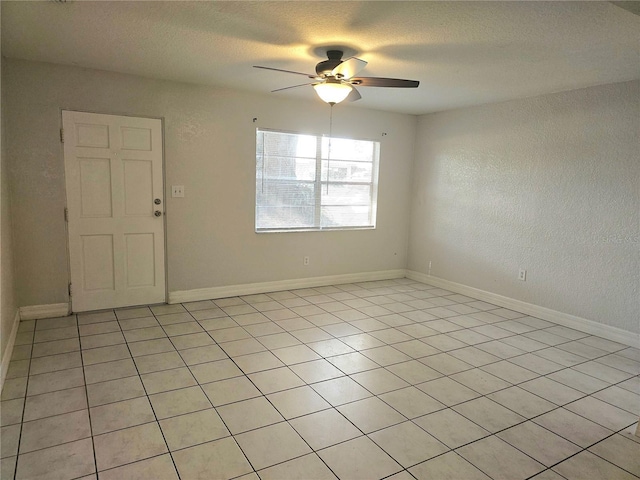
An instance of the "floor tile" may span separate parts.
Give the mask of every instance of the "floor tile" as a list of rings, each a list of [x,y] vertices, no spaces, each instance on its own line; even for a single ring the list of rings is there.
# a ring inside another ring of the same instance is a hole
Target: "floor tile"
[[[131,355],[135,357],[138,356],[174,351],[175,347],[168,338],[162,338],[158,339],[137,342],[129,343],[127,347],[131,350]]]
[[[378,397],[405,416],[411,419],[445,408],[445,405],[439,402],[423,392],[414,387],[408,387],[403,389],[385,393]]]
[[[412,360],[409,356],[390,346],[386,345],[381,347],[373,348],[361,351],[361,353],[381,366],[386,366],[407,361]]]
[[[267,397],[280,413],[287,420],[331,407],[332,406],[309,386],[303,386],[267,395]]]
[[[81,410],[87,408],[87,399],[84,387],[73,388],[35,396],[27,397],[24,412],[24,422],[55,415]]]
[[[113,310],[105,310],[103,311],[91,312],[79,314],[77,315],[78,321],[78,325],[84,325],[103,322],[116,320],[115,314]]]
[[[80,336],[84,336],[117,332],[121,331],[120,324],[116,321],[112,321],[108,322],[105,322],[79,326],[78,329]]]
[[[473,443],[460,448],[457,451],[461,456],[495,480],[516,480],[525,479],[543,470],[545,467],[505,442],[494,436],[490,436]]]
[[[487,395],[488,398],[504,406],[526,418],[531,418],[540,415],[556,408],[556,405],[537,396],[521,388],[515,386]]]
[[[0,443],[0,458],[14,457],[18,454],[18,450],[21,438],[21,424],[14,424],[16,425],[5,426],[0,429],[0,437],[2,441]],[[27,441],[31,440],[31,443],[35,443],[33,441],[34,435],[28,435]],[[32,448],[26,451],[34,450]],[[62,442],[57,442],[53,444],[61,443]],[[28,423],[24,425],[29,425]]]
[[[555,347],[551,347],[546,349],[537,351],[533,353],[535,355],[565,366],[565,367],[569,367],[586,361],[588,359],[585,358],[562,349]]]
[[[87,393],[90,407],[92,407],[129,399],[140,397],[146,394],[139,376],[135,376],[93,384],[87,386]]]
[[[490,393],[510,387],[511,384],[481,369],[475,369],[451,375],[450,378],[485,396]]]
[[[595,478],[604,479],[631,480],[637,478],[616,466],[589,452],[584,451],[553,467],[554,471],[560,474],[568,480],[578,480]]]
[[[194,365],[189,367],[192,373],[198,382],[198,383],[203,384],[234,377],[241,376],[242,372],[231,360],[225,359],[226,360],[221,360]]]
[[[473,368],[473,366],[446,353],[441,353],[423,358],[422,357],[419,361],[445,375],[449,375],[471,369]]]
[[[379,478],[383,478],[402,470],[402,467],[396,462],[371,440],[366,437],[360,437],[325,449],[318,452],[318,454],[323,460],[339,478],[370,479]]]
[[[87,409],[69,413],[45,418],[24,423],[20,440],[20,454],[22,454],[90,437],[91,431]]]
[[[383,428],[403,422],[407,419],[384,402],[375,397],[368,398],[337,407],[337,410],[342,414],[357,427],[365,433],[370,433]]]
[[[415,419],[412,421],[450,448],[456,448],[484,437],[490,435],[488,431],[467,419],[453,410],[449,409],[444,409]]]
[[[413,467],[409,469],[410,473],[419,480],[430,480],[434,479],[443,480],[490,480],[490,477],[487,476],[455,452],[449,452]]]
[[[193,386],[197,384],[195,379],[187,367],[183,367],[164,371],[146,374],[141,374],[140,378],[141,378],[147,393],[147,394],[151,394]]]
[[[16,475],[16,480],[45,480],[78,478],[95,472],[95,465],[93,455],[92,439],[88,438],[21,455],[18,459]]]
[[[84,373],[82,368],[75,368],[66,370],[30,376],[28,384],[27,396],[37,395],[50,392],[81,386],[85,385]]]
[[[284,390],[289,389],[304,385],[304,382],[287,367],[283,367],[250,374],[247,376],[258,388],[264,395]]]
[[[311,387],[333,406],[337,406],[363,399],[371,396],[371,393],[349,377],[341,377],[313,384]]]
[[[518,384],[538,377],[539,375],[527,369],[510,362],[509,360],[482,366],[481,369],[512,384]]]
[[[118,331],[118,332],[87,336],[88,337],[81,337],[80,342],[83,350],[125,343],[125,339],[122,332]]]
[[[35,326],[35,330],[38,331],[55,328],[76,327],[78,323],[75,315],[71,315],[71,316],[42,319],[37,320],[37,325]],[[28,323],[23,320],[21,323],[21,327]],[[33,326],[30,331],[34,331]]]
[[[33,342],[36,343],[48,342],[56,340],[70,339],[78,337],[78,327],[74,326],[59,328],[55,328],[44,330],[40,330],[36,331],[34,337]]]
[[[153,407],[155,414],[158,419],[162,419],[206,409],[211,408],[211,404],[207,397],[203,392],[201,388],[197,387],[184,388],[151,395],[149,398]]]
[[[253,471],[253,469],[234,440],[230,438],[224,438],[215,441],[192,447],[172,453],[174,460],[181,478],[187,478],[191,480],[209,480],[213,478],[223,479],[236,477]],[[213,472],[215,472],[215,477],[212,477]]]
[[[640,370],[633,374],[626,372],[617,369],[600,363],[595,361],[591,361],[571,367],[572,369],[599,379],[611,384],[620,382],[640,373]]]
[[[334,409],[328,409],[293,419],[289,422],[294,428],[314,450],[318,450],[361,436],[362,432],[358,429],[342,415]]]
[[[220,345],[223,350],[231,357],[232,357],[265,351],[265,347],[256,340],[252,338],[238,340],[227,342],[221,343]]]
[[[31,356],[35,358],[72,352],[80,350],[80,346],[79,337],[69,339],[52,341],[34,344]],[[14,347],[14,354],[16,349],[21,347]],[[19,357],[14,359],[20,359]]]
[[[154,422],[146,424],[95,436],[94,439],[95,455],[98,471],[104,470],[158,455],[168,451],[158,424]]]
[[[309,384],[343,376],[343,373],[324,359],[290,365],[291,370],[304,381]]]
[[[165,454],[159,456],[143,460],[104,471],[100,472],[100,480],[144,479],[163,480],[179,480],[173,462],[169,454]]]
[[[132,308],[115,309],[115,314],[118,320],[125,320],[144,317],[148,317],[152,315],[152,313],[149,307],[136,307]]]
[[[248,378],[244,376],[239,376],[202,385],[202,388],[215,408],[224,405],[261,396],[262,394]]]
[[[127,345],[116,345],[86,350],[82,351],[82,360],[85,367],[90,365],[124,359],[131,358],[131,354]]]
[[[246,400],[218,407],[217,411],[224,421],[231,433],[235,435],[246,431],[276,423],[285,420],[277,411],[264,397],[259,397],[252,399]]]
[[[620,430],[638,421],[638,416],[621,409],[602,401],[592,397],[587,397],[566,405],[564,408],[603,426],[612,430]]]
[[[447,377],[437,379],[419,384],[416,387],[442,403],[448,406],[454,405],[479,397],[480,394],[457,382]]]
[[[129,330],[124,331],[124,337],[128,343],[134,342],[157,339],[167,337],[165,332],[162,327],[158,326],[151,326],[153,327],[140,328]]]
[[[612,354],[596,359],[595,361],[602,364],[607,365],[612,367],[634,375],[640,372],[640,362],[623,356],[622,355]]]
[[[335,476],[331,471],[320,459],[316,454],[309,454],[259,471],[261,480],[277,480],[303,478],[307,478],[317,480],[337,480]]]
[[[379,368],[379,365],[358,352],[354,352],[341,355],[334,356],[326,359],[329,362],[338,368],[343,372],[347,374],[352,374],[374,369]]]
[[[614,435],[590,448],[589,451],[628,471],[640,477],[640,443],[628,439],[621,435]]]
[[[415,359],[421,358],[426,356],[438,354],[440,351],[433,347],[417,339],[394,344],[394,348]],[[402,327],[399,329],[408,329],[411,327],[415,328],[422,327],[426,329],[428,328],[418,324]]]
[[[178,352],[172,351],[174,352],[168,352],[143,356],[135,357],[135,364],[140,374],[152,373],[160,371],[172,369],[185,366],[185,364]]]
[[[585,394],[579,391],[545,377],[541,377],[531,381],[525,382],[519,385],[519,387],[561,406],[585,396]]]
[[[21,377],[17,378],[11,379],[6,379],[3,386],[2,391],[1,397],[0,397],[2,401],[9,400],[17,398],[21,398],[26,395],[27,385],[27,377]]]
[[[97,435],[154,421],[155,417],[149,401],[146,396],[133,399],[127,400],[91,408],[91,423],[93,435]]]
[[[84,366],[84,373],[87,385],[96,383],[138,375],[138,371],[131,357],[124,359]]]
[[[449,448],[427,433],[422,429],[411,422],[406,422],[380,430],[369,435],[370,438],[388,454],[405,468],[412,466],[448,451]]]
[[[311,450],[294,429],[287,422],[282,422],[277,424],[261,428],[235,436],[236,440],[254,468],[258,470],[304,455],[311,452]]]
[[[178,304],[172,305],[161,305],[149,307],[154,315],[158,316],[158,315],[162,316],[177,315],[184,315],[185,309],[182,305]]]
[[[564,366],[533,354],[529,353],[527,354],[515,357],[509,359],[509,362],[517,365],[539,374],[542,375],[546,375],[565,368]]]
[[[271,350],[292,346],[302,343],[290,334],[291,333],[284,332],[286,333],[281,333],[263,336],[262,336],[257,340],[267,348]]]
[[[362,333],[363,334],[358,334],[339,338],[341,341],[346,344],[358,351],[377,347],[384,346],[384,343],[368,334]]]
[[[14,477],[17,460],[16,456],[11,457],[7,457],[0,460],[0,478],[4,478],[13,479]]]
[[[612,434],[612,431],[563,408],[560,408],[533,419],[535,423],[584,448],[588,447]]]
[[[234,361],[239,368],[246,374],[272,369],[285,366],[275,355],[268,351],[234,357]]]
[[[82,360],[80,352],[72,352],[68,353],[32,359],[30,363],[30,374],[34,375],[53,372],[54,371],[65,370],[70,368],[81,367],[82,365]]]
[[[487,398],[483,397],[460,404],[452,408],[457,412],[481,426],[492,433],[512,426],[525,420],[525,418],[511,411]]]
[[[640,416],[640,396],[632,392],[623,389],[616,386],[613,386],[595,393],[593,397],[606,402],[610,404],[634,414]]]
[[[297,345],[288,347],[276,349],[272,353],[278,357],[284,364],[291,365],[320,359],[321,357],[308,347],[305,345]]]
[[[529,421],[503,431],[497,434],[497,436],[544,465],[549,467],[568,457],[569,457],[580,451],[580,447],[549,431],[539,426],[535,423]]]
[[[230,435],[228,431],[215,409],[208,409],[199,411],[161,420],[159,422],[170,451],[178,450],[200,444],[216,440]]]
[[[185,363],[189,366],[228,358],[222,349],[216,345],[206,345],[180,350],[180,355]]]
[[[412,360],[410,361],[396,364],[386,367],[387,369],[399,377],[411,384],[414,385],[438,378],[442,376],[440,373],[435,370],[416,360]]]
[[[0,426],[5,426],[14,424],[22,422],[22,416],[24,408],[25,399],[23,397],[17,399],[9,400],[0,402]]]

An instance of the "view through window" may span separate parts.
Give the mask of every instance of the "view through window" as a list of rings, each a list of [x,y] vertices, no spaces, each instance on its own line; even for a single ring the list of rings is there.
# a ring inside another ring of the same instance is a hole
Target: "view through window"
[[[307,135],[259,129],[257,133],[256,152],[256,231],[311,230],[357,228],[375,228],[378,167],[380,143],[374,141]]]

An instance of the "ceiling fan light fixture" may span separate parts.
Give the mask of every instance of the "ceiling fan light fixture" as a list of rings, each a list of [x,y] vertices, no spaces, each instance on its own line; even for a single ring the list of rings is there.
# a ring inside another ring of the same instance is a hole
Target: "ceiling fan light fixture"
[[[329,78],[327,81],[315,84],[313,86],[316,92],[321,99],[328,104],[333,105],[341,102],[351,93],[352,89],[351,85],[347,83],[343,83],[338,80],[332,81]]]

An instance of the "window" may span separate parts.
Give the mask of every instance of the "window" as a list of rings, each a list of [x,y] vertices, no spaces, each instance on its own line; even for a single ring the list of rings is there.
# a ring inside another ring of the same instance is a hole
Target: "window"
[[[258,129],[257,134],[256,159],[256,232],[368,228],[375,228],[378,167],[380,142],[298,134]]]

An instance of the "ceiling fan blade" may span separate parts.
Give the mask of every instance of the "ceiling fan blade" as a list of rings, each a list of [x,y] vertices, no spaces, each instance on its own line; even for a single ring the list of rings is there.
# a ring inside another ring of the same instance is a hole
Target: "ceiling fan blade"
[[[341,63],[332,70],[331,75],[334,76],[341,75],[345,79],[349,79],[358,73],[367,66],[367,62],[366,61],[359,59],[355,57],[351,57]]]
[[[354,102],[361,99],[362,98],[360,94],[357,90],[356,88],[352,87],[352,90],[346,98],[345,101],[348,102]]]
[[[311,85],[316,82],[312,82],[308,83],[302,84],[286,87],[274,90],[271,91],[271,93],[277,92],[294,88]]]
[[[260,66],[252,66],[255,68],[263,69],[268,70],[286,73],[296,74],[298,75],[302,75],[306,77],[315,79],[317,77],[314,75],[312,75],[304,73],[286,70],[268,67]]]
[[[408,88],[415,88],[419,86],[419,81],[411,80],[387,78],[373,77],[358,77],[349,79],[350,83],[357,86],[376,87],[385,87]]]

